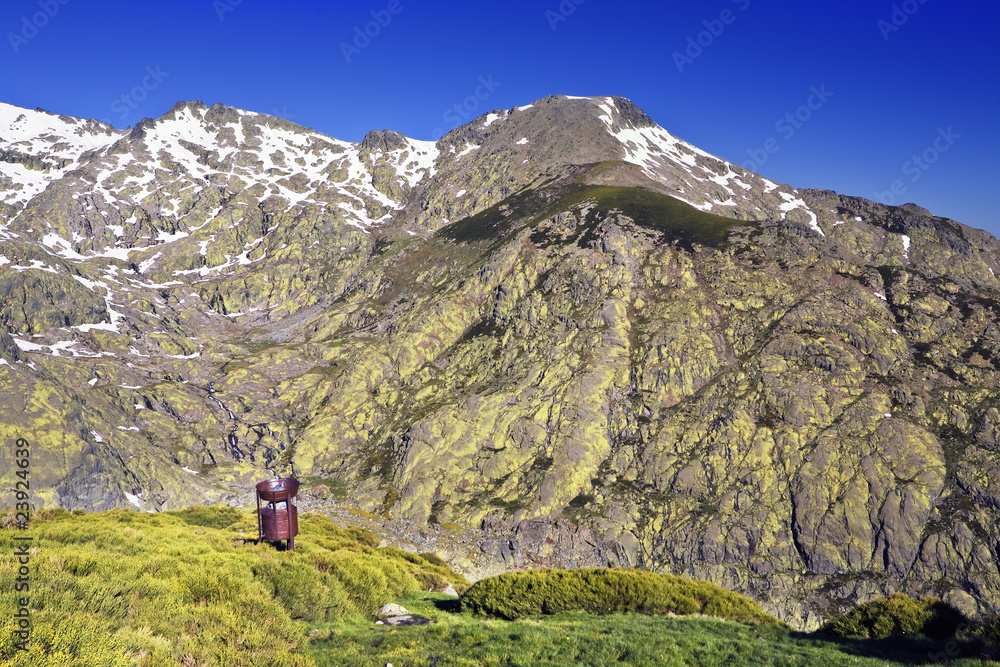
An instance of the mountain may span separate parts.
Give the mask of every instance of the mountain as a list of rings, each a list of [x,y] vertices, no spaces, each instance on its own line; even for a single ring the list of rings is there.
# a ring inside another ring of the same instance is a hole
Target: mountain
[[[752,596],[785,621],[811,628],[839,608],[888,593],[937,594],[969,614],[1000,611],[1000,280],[1000,243],[988,234],[909,205],[892,207],[823,190],[797,190],[710,155],[666,132],[625,98],[552,96],[522,107],[489,112],[431,144],[376,130],[357,143],[339,141],[275,117],[190,101],[124,132],[95,122],[0,104],[0,432],[9,444],[22,437],[31,443],[31,491],[36,504],[88,509],[122,506],[154,511],[214,502],[245,503],[253,482],[271,474],[293,475],[339,493],[339,502],[421,530],[428,524],[482,532],[481,553],[458,545],[453,559],[492,559],[495,568],[564,563],[634,566],[704,578]],[[16,461],[5,455],[0,472],[12,488]]]

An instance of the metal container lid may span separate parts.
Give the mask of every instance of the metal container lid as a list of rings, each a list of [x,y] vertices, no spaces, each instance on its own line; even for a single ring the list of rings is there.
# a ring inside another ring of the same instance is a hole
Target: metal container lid
[[[297,479],[291,478],[279,478],[277,479],[267,480],[256,484],[257,495],[262,500],[273,502],[281,501],[285,501],[295,497],[301,483]]]

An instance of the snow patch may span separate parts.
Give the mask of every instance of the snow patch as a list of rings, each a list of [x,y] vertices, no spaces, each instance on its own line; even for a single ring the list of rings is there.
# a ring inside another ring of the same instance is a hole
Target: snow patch
[[[189,233],[184,231],[179,231],[172,234],[161,230],[157,235],[156,240],[162,243],[170,243],[189,236]]]
[[[93,281],[89,280],[78,275],[73,275],[72,277],[79,282],[92,291],[95,291],[95,287],[103,287],[106,291],[110,289],[108,287],[104,282]]]
[[[788,212],[792,210],[799,209],[804,210],[810,217],[809,226],[823,237],[825,234],[818,224],[817,217],[815,213],[810,209],[804,200],[792,194],[782,192],[778,194],[786,201],[777,207],[783,212],[782,219],[786,218]]]
[[[13,337],[13,340],[20,350],[28,352],[35,351],[39,351],[44,350],[45,346],[33,343],[29,341],[22,340],[16,337]]]

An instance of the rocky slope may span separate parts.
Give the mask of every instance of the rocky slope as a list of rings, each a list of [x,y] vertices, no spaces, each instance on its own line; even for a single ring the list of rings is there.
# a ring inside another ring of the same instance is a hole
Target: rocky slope
[[[781,618],[809,628],[836,607],[894,592],[941,595],[968,613],[1000,610],[1000,410],[1000,243],[989,235],[913,206],[889,207],[827,191],[796,190],[704,153],[666,132],[626,99],[553,97],[483,116],[430,144],[379,130],[354,145],[269,116],[189,102],[125,132],[97,123],[0,104],[0,434],[32,442],[32,491],[38,504],[94,509],[126,505],[154,511],[196,503],[239,500],[262,475],[294,475],[342,494],[339,502],[413,526],[433,524],[485,530],[482,551],[495,551],[496,567],[571,562],[639,566],[705,578],[754,596]],[[0,471],[6,482],[14,475],[12,456],[3,456]]]

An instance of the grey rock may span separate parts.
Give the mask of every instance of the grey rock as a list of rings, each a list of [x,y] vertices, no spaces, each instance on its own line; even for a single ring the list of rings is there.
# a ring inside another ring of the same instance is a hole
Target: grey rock
[[[394,617],[405,616],[409,614],[409,611],[405,608],[395,603],[388,603],[379,608],[376,612],[376,616],[381,617]]]

